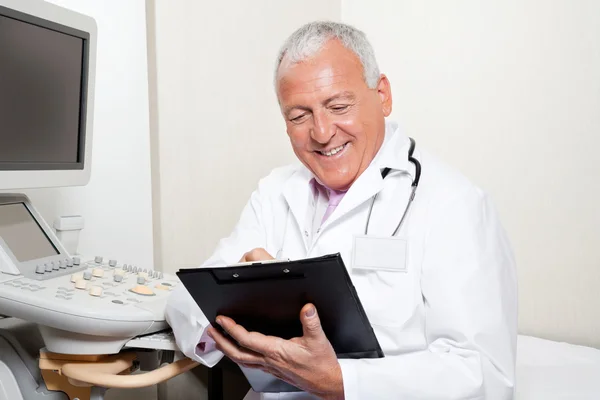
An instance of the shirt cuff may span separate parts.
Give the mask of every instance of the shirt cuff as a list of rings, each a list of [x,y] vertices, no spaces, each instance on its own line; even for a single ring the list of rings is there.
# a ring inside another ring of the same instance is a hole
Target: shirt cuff
[[[359,390],[358,385],[359,379],[356,360],[350,359],[338,359],[339,364],[341,368],[343,381],[344,395],[344,400],[360,400]]]
[[[208,329],[204,329],[200,338],[198,341],[193,354],[197,357],[198,361],[200,361],[208,367],[212,367],[218,363],[223,357],[223,353],[217,350],[215,341],[206,333]]]

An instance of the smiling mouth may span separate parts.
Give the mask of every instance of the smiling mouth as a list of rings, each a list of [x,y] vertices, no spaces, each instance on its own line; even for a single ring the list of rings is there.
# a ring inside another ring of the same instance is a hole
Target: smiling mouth
[[[349,142],[340,146],[327,151],[318,151],[316,152],[326,157],[330,157],[344,150],[347,146]]]

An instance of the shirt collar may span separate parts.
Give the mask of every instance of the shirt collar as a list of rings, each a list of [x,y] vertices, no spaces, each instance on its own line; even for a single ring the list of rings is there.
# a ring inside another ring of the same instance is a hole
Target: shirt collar
[[[322,195],[326,195],[328,200],[332,197],[332,192],[336,202],[335,204],[336,206],[347,191],[340,191],[328,188],[317,180],[315,176],[310,180],[309,184],[312,191],[313,196],[317,196],[317,194]]]

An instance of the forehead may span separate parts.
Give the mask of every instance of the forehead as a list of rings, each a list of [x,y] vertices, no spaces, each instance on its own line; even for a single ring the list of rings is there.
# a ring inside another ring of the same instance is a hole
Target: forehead
[[[292,100],[307,97],[320,97],[329,95],[333,92],[340,90],[354,92],[367,88],[363,74],[363,68],[359,58],[351,51],[347,49],[337,41],[331,40],[317,54],[301,62],[293,63],[284,57],[277,73],[277,91],[279,100],[282,104]]]

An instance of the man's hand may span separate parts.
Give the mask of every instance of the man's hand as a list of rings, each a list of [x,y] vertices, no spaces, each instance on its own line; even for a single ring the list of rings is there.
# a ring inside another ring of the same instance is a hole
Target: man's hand
[[[269,254],[264,248],[256,248],[251,250],[243,255],[239,262],[250,262],[255,261],[272,260],[275,258]]]
[[[245,367],[261,369],[307,392],[324,399],[343,399],[344,395],[342,375],[340,366],[333,348],[323,332],[320,321],[315,308],[312,304],[306,304],[301,311],[300,317],[303,328],[303,336],[289,340],[271,336],[266,336],[257,332],[249,332],[230,318],[222,316],[217,316],[217,321],[230,336],[236,340],[239,345],[228,339],[213,327],[209,327],[208,334],[216,343],[216,347],[235,362]]]

